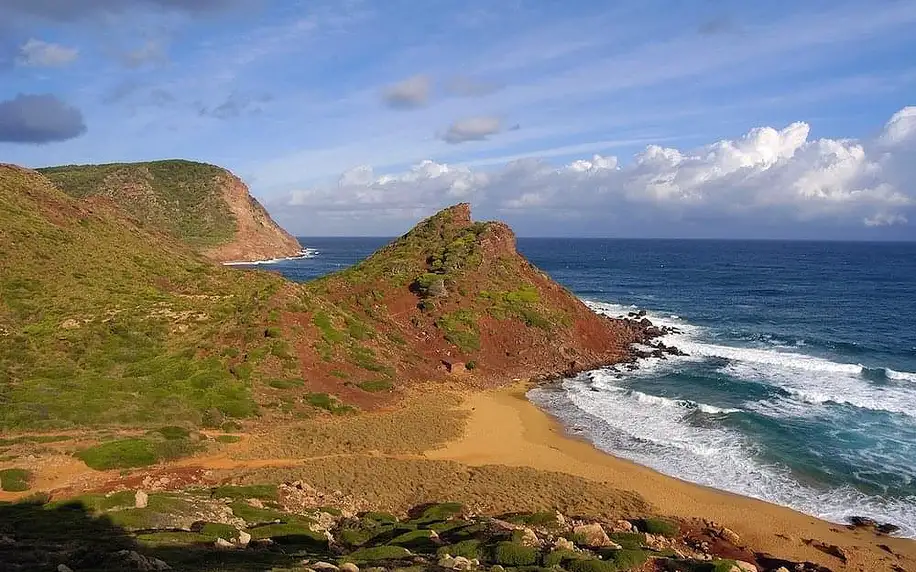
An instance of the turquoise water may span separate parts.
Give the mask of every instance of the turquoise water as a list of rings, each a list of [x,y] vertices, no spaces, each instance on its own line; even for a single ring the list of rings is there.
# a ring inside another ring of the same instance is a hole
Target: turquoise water
[[[533,390],[528,397],[561,419],[568,428],[610,452],[683,479],[771,501],[840,523],[852,515],[868,516],[901,526],[903,536],[916,536],[916,244],[708,241],[519,239],[520,251],[601,313],[616,316],[642,308],[654,322],[677,326],[682,331],[663,340],[690,354],[686,357],[642,360],[635,372],[610,367],[565,380],[559,388]],[[275,266],[292,279],[309,279],[355,262],[383,244],[385,239],[303,239],[304,245],[320,250],[317,257]]]

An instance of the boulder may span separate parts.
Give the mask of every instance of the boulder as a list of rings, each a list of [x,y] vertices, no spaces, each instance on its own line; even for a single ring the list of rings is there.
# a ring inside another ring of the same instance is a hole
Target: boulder
[[[243,530],[239,532],[237,540],[237,544],[240,546],[247,546],[250,542],[252,538],[251,534]]]
[[[575,550],[575,546],[573,542],[567,539],[562,537],[558,537],[553,543],[552,550],[567,550],[571,551]]]
[[[723,527],[719,532],[720,537],[734,545],[738,545],[740,541],[740,536],[732,530]]]
[[[220,537],[218,537],[214,543],[215,548],[234,548],[234,545],[230,542]]]
[[[667,549],[670,545],[670,541],[665,536],[661,535],[646,533],[645,536],[645,540],[646,546],[654,550],[659,551]]]
[[[437,563],[439,567],[448,569],[452,569],[455,565],[455,558],[450,555],[446,554],[439,559]]]
[[[617,520],[614,524],[612,532],[617,533],[631,533],[637,531],[636,527],[630,522],[626,520]]]
[[[74,572],[70,567],[65,564],[59,564],[57,568],[57,572]]]
[[[543,544],[541,541],[533,530],[529,528],[523,528],[521,537],[520,541],[524,546],[533,547],[539,547]]]
[[[747,562],[742,561],[738,560],[732,568],[732,572],[758,572],[756,566]]]
[[[335,572],[339,570],[338,566],[324,561],[320,561],[313,564],[309,565],[309,568],[316,571]]]
[[[171,570],[171,567],[165,562],[157,558],[147,557],[131,550],[121,550],[115,554],[122,559],[122,562],[126,564],[126,569],[138,570],[145,572],[156,572],[160,571]]]
[[[342,563],[339,568],[340,572],[358,572],[360,571],[359,567],[355,564],[350,562]]]
[[[4,535],[0,535],[0,546],[12,546],[16,545],[16,540],[10,536]]]
[[[576,536],[581,538],[584,546],[591,548],[602,548],[611,547],[615,544],[609,538],[603,528],[599,523],[581,525],[574,527],[573,532]]]
[[[137,490],[135,494],[135,508],[146,508],[148,505],[148,494],[141,490]]]
[[[473,567],[472,561],[462,556],[458,556],[454,558],[454,563],[452,569],[459,571],[467,571],[472,569]]]

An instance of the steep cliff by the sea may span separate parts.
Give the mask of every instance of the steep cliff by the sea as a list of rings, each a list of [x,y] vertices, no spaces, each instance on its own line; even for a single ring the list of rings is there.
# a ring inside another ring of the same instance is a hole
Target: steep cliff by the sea
[[[38,170],[71,196],[83,199],[101,197],[110,199],[147,229],[164,232],[189,244],[205,256],[218,262],[259,260],[295,256],[301,248],[297,240],[276,224],[239,178],[225,169],[211,165],[181,160],[170,160],[142,163],[61,166]]]

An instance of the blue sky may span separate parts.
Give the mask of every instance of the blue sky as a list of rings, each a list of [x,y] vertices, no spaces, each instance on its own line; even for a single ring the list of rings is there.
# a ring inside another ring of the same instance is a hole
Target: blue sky
[[[916,239],[916,108],[916,1],[719,2],[699,0],[624,2],[528,0],[485,1],[99,0],[0,0],[0,161],[35,166],[183,157],[220,164],[240,175],[281,224],[301,235],[392,235],[446,204],[470,200],[479,218],[503,218],[525,235]]]

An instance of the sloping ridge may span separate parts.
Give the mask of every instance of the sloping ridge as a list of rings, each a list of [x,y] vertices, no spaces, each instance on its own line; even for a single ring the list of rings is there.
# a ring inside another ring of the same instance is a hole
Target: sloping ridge
[[[518,254],[514,232],[501,222],[472,222],[469,204],[459,204],[439,212],[356,266],[306,285],[306,289],[333,307],[322,310],[315,345],[321,357],[310,359],[314,371],[310,379],[325,379],[324,389],[359,397],[350,390],[362,372],[345,370],[347,383],[327,375],[333,368],[340,376],[338,345],[352,341],[327,332],[346,332],[354,319],[369,325],[378,335],[362,344],[375,345],[375,356],[391,355],[389,375],[402,379],[454,379],[489,385],[525,378],[574,372],[628,359],[630,344],[643,338],[643,330],[627,321],[612,320],[592,312],[582,302]],[[392,351],[391,339],[402,349]]]
[[[212,165],[180,160],[168,160],[142,163],[61,166],[38,170],[65,192],[77,198],[105,197],[115,202],[127,213],[148,228],[163,231],[189,244],[205,256],[219,262],[260,260],[295,256],[301,249],[297,240],[277,225],[258,201],[251,196],[245,184],[229,171]]]

